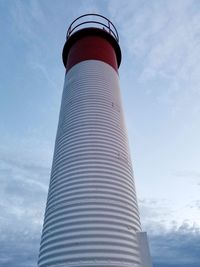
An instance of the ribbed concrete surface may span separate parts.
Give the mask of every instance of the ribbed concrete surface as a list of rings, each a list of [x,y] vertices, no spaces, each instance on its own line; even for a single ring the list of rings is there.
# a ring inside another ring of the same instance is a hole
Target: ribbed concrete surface
[[[141,231],[136,198],[132,170],[121,103],[117,73],[111,66],[103,62],[94,60],[87,60],[75,65],[66,75],[55,147],[51,178],[42,237],[39,260],[39,267],[72,267],[92,266],[133,267],[140,266],[139,250],[135,231]]]

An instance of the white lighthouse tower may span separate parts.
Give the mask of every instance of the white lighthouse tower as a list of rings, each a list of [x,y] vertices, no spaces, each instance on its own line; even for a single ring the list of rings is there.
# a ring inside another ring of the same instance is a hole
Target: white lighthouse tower
[[[66,71],[58,128],[57,132],[51,176],[42,235],[38,265],[40,267],[152,267],[145,234],[141,232],[141,228],[131,162],[120,94],[118,70],[121,60],[121,53],[118,41],[118,34],[113,24],[105,17],[95,14],[87,14],[78,18],[70,25],[63,51],[63,61]]]

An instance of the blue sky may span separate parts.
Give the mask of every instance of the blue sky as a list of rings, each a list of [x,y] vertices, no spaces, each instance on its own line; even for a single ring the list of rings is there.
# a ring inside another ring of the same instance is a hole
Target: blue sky
[[[200,267],[200,144],[200,63],[200,1],[186,0],[124,1],[112,0],[91,1],[15,0],[0,0],[0,25],[1,29],[0,70],[0,194],[0,267],[35,267],[37,259],[52,158],[65,70],[62,64],[61,54],[67,29],[72,20],[78,16],[88,12],[97,12],[110,18],[118,29],[123,57],[119,73],[125,115],[127,124],[138,198],[143,229],[148,232],[154,267]]]

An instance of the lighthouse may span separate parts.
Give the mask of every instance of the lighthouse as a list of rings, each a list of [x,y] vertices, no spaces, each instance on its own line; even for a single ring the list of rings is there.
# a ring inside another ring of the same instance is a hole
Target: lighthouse
[[[56,139],[48,194],[38,262],[38,267],[152,267],[146,235],[141,229],[135,186],[121,99],[120,92],[118,69],[121,61],[121,53],[118,34],[116,29],[112,22],[105,17],[97,14],[86,14],[73,21],[68,30],[62,56],[63,61],[66,71]]]

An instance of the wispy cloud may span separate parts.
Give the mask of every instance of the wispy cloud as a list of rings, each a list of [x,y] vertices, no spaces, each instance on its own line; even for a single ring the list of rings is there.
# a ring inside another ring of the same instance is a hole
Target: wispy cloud
[[[1,245],[0,252],[0,266],[7,267],[15,266],[20,267],[29,267],[36,266],[37,257],[38,253],[46,199],[49,181],[52,153],[52,148],[49,148],[49,144],[43,140],[36,132],[31,131],[29,137],[14,140],[14,138],[0,147],[0,179],[1,183],[0,192],[0,241]],[[8,147],[7,143],[11,144]]]
[[[43,5],[41,1],[35,0],[37,1],[20,1],[14,1],[11,6],[10,13],[12,23],[13,33],[14,38],[17,36],[18,41],[21,40],[21,45],[23,45],[27,48],[24,51],[26,62],[24,62],[30,69],[30,71],[34,71],[40,74],[47,83],[47,86],[55,90],[62,88],[60,81],[62,81],[61,75],[62,73],[61,51],[60,53],[60,57],[56,59],[57,53],[57,46],[54,46],[56,39],[52,37],[53,33],[49,29],[52,23],[44,12],[46,7],[45,2]],[[55,63],[60,58],[60,70]],[[57,86],[60,84],[60,87]]]
[[[180,177],[193,178],[195,178],[200,179],[200,173],[199,171],[191,170],[185,170],[177,172],[176,171],[176,175]]]
[[[53,89],[57,89],[58,87],[56,83],[52,78],[45,65],[38,62],[34,62],[30,60],[29,65],[30,63],[31,68],[34,70],[36,70],[41,73],[48,83],[47,86],[50,85]]]
[[[162,233],[164,228],[165,229],[170,229],[173,222],[168,218],[172,217],[173,211],[170,204],[167,200],[154,198],[155,199],[143,199],[139,200],[139,208],[143,229],[149,232],[153,235],[154,234]]]
[[[13,30],[13,31],[17,31],[18,34],[20,38],[22,38],[25,42],[29,42],[34,41],[34,44],[41,41],[42,40],[41,36],[39,32],[46,22],[46,21],[42,8],[42,6],[39,1],[33,1],[33,0],[26,2],[19,0],[20,1],[15,1],[12,3],[10,11],[12,19],[13,25],[12,24]]]
[[[49,176],[49,168],[34,163],[26,160],[25,158],[16,159],[11,153],[9,158],[4,155],[1,155],[0,164],[0,178],[1,184],[0,193],[1,197],[0,206],[1,211],[0,218],[0,241],[1,245],[0,254],[0,265],[6,267],[10,267],[14,265],[19,267],[36,266],[37,255],[39,246],[40,235],[45,202],[47,193]]]
[[[178,110],[177,106],[180,106],[182,111],[189,101],[191,109],[199,112],[198,108],[200,99],[200,68],[199,64],[200,56],[200,29],[199,27],[200,13],[199,1],[178,0],[174,1],[155,1],[152,3],[145,1],[112,1],[109,2],[109,11],[112,17],[116,22],[123,40],[124,51],[128,52],[130,61],[137,62],[137,66],[132,73],[137,72],[135,79],[144,85],[147,83],[147,91],[151,90],[151,94],[155,94],[155,92],[150,83],[156,80],[160,85],[160,91],[156,86],[156,98],[163,103],[171,105],[174,112]],[[198,97],[198,103],[196,100]]]

